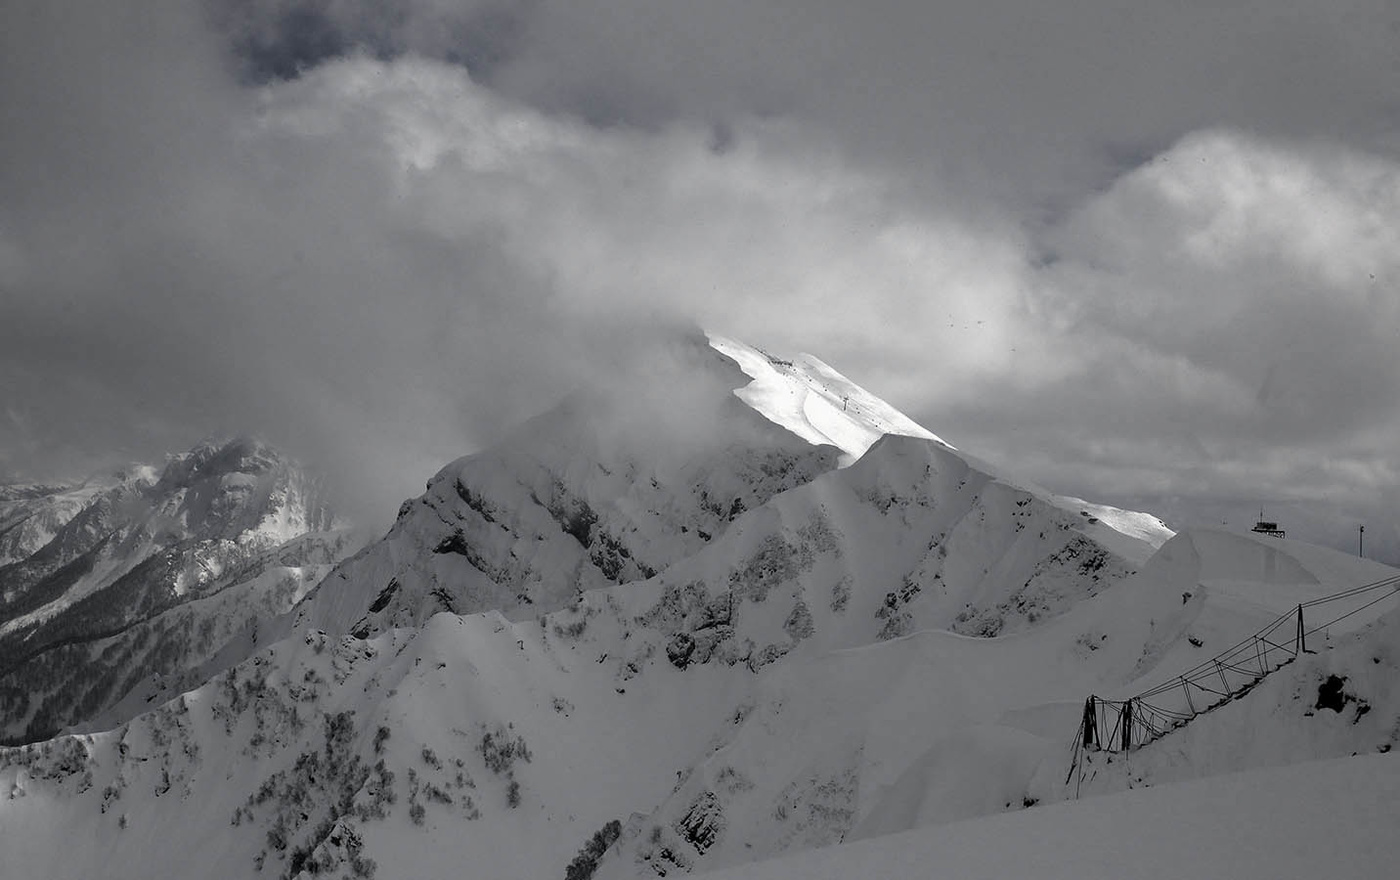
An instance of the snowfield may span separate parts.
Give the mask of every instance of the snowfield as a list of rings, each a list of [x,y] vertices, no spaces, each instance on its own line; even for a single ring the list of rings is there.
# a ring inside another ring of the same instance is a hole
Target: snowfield
[[[1179,880],[1186,877],[1267,880],[1289,877],[1376,878],[1392,876],[1400,857],[1400,837],[1394,833],[1395,804],[1400,803],[1400,759],[1376,755],[1311,762],[1270,770],[1228,774],[1194,782],[1126,792],[838,846],[704,875],[709,880],[853,880],[857,878],[922,878],[1078,880],[1102,877],[1129,877],[1141,880]]]
[[[1400,778],[1390,752],[1400,735],[1400,599],[1390,587],[1306,611],[1318,628],[1302,652],[1232,699],[1130,753],[1091,750],[1071,763],[1086,696],[1120,700],[1176,678],[1304,603],[1399,576],[1397,570],[1298,542],[1198,528],[1174,535],[1152,516],[1052,495],[967,457],[810,356],[785,360],[715,336],[678,355],[685,413],[660,416],[654,433],[631,430],[640,414],[605,397],[578,395],[530,423],[507,443],[447,465],[381,540],[339,564],[284,614],[253,627],[218,629],[198,666],[173,681],[150,684],[79,732],[0,751],[0,877],[482,877],[651,878],[689,873],[744,877],[1384,876],[1397,854],[1387,827]],[[640,393],[650,408],[668,395]]]

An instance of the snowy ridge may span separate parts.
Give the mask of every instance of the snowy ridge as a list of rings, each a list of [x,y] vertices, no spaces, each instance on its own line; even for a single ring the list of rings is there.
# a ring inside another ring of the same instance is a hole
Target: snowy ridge
[[[170,457],[162,470],[135,466],[108,484],[82,489],[83,505],[38,549],[0,573],[0,740],[43,738],[66,726],[91,719],[155,676],[180,676],[199,664],[237,630],[285,612],[357,542],[324,504],[319,483],[263,443],[244,439],[203,443],[188,452]],[[224,593],[216,602],[195,601]]]
[[[752,381],[733,393],[759,413],[812,443],[834,445],[843,451],[841,466],[853,464],[881,437],[890,434],[926,439],[956,452],[956,448],[812,355],[803,353],[788,361],[721,335],[709,334],[710,346],[735,361]],[[1087,502],[1076,497],[1054,495],[1003,470],[963,453],[959,453],[972,467],[1031,494],[1045,496],[1056,506],[1104,526],[1094,530],[1099,540],[1114,545],[1114,551],[1139,562],[1174,534],[1155,515]],[[1114,533],[1122,533],[1137,542],[1119,540]]]
[[[577,394],[523,427],[502,444],[451,463],[430,480],[425,494],[404,504],[388,536],[342,566],[307,602],[294,625],[369,635],[394,627],[419,625],[438,611],[469,612],[498,608],[511,617],[534,615],[566,605],[581,591],[649,578],[714,541],[745,513],[837,466],[838,451],[829,445],[815,445],[762,417],[731,394],[745,379],[733,363],[698,340],[686,340],[674,354],[675,364],[626,387]],[[638,411],[638,400],[671,407],[662,412]]]
[[[395,627],[419,625],[434,613],[499,609],[512,618],[561,608],[581,591],[648,579],[720,542],[732,524],[829,474],[851,468],[879,445],[888,447],[858,476],[831,479],[860,482],[858,505],[909,511],[892,530],[886,517],[859,526],[852,538],[863,555],[892,540],[923,543],[898,550],[908,566],[893,574],[885,564],[870,566],[880,599],[896,591],[901,607],[915,596],[904,576],[937,588],[908,610],[891,608],[888,633],[919,625],[953,625],[991,635],[1012,622],[1055,610],[1140,563],[1172,533],[1150,516],[1098,508],[1098,519],[961,453],[809,355],[787,362],[720,336],[687,341],[674,356],[676,362],[641,387],[626,383],[619,394],[579,394],[534,420],[503,444],[449,464],[429,482],[426,494],[405,504],[388,536],[342,566],[310,599],[282,633],[304,626],[368,636]],[[1108,566],[1071,589],[1045,585],[1073,570],[1075,565]],[[796,529],[823,512],[820,498],[794,502],[814,509],[789,515]],[[673,410],[638,414],[631,398]],[[844,496],[831,502],[837,512],[854,500]],[[979,520],[958,526],[966,512]],[[1021,603],[1008,614],[994,607]]]
[[[734,361],[752,381],[735,391],[736,396],[770,420],[814,444],[829,444],[843,450],[842,465],[848,465],[861,457],[874,442],[887,433],[928,439],[952,448],[937,436],[810,354],[803,353],[790,360],[784,360],[726,337],[710,333],[708,342],[714,349]]]
[[[1212,648],[1231,644],[1272,617],[1272,587],[1294,583],[1290,598],[1368,582],[1391,569],[1320,548],[1207,531],[1182,534],[1139,574],[1047,623],[1009,639],[970,640],[928,630],[888,644],[836,652],[807,664],[782,665],[764,679],[766,711],[743,725],[648,821],[635,823],[601,877],[651,876],[655,866],[704,870],[797,849],[976,817],[1074,796],[1064,784],[1068,753],[1083,696],[1174,674]],[[1308,747],[1317,737],[1283,725],[1294,743],[1288,762],[1389,747],[1400,735],[1385,728],[1396,715],[1384,710],[1368,729],[1354,727],[1350,714],[1325,721],[1337,742],[1326,750]],[[700,804],[714,839],[697,842],[683,830]],[[1252,729],[1242,724],[1228,734],[1234,749],[1248,748]],[[1121,772],[1099,779],[1099,791],[1130,787]],[[1217,771],[1286,762],[1276,754],[1274,762],[1221,761]],[[1303,694],[1311,702],[1325,676],[1310,670]],[[1250,592],[1263,601],[1243,610],[1238,598]],[[1294,689],[1294,713],[1300,720],[1307,708]],[[1180,765],[1191,766],[1193,756],[1174,752]],[[1372,701],[1391,690],[1367,687]],[[1291,566],[1295,572],[1283,580],[1272,573]],[[1330,577],[1333,588],[1316,583],[1318,573]],[[1168,749],[1174,734],[1150,748]],[[1384,668],[1366,680],[1387,680]],[[1395,643],[1395,630],[1378,638]]]
[[[96,495],[111,488],[121,477],[110,480],[92,480],[76,486],[46,486],[42,485],[0,486],[0,568],[21,561],[34,553],[54,538],[58,531],[89,504]]]
[[[340,525],[322,501],[316,483],[267,447],[249,439],[223,443],[204,443],[187,453],[171,457],[157,479],[150,468],[133,469],[134,476],[96,494],[40,548],[21,561],[0,569],[0,595],[5,596],[0,635],[12,638],[46,622],[84,598],[117,582],[158,552],[200,541],[203,546],[185,558],[172,586],[180,596],[219,577],[224,568],[250,553],[265,550],[310,531],[328,530]]]
[[[376,877],[449,875],[650,878],[725,869],[761,878],[847,866],[849,874],[930,876],[943,865],[919,848],[921,839],[998,841],[1008,827],[1098,837],[1072,816],[1106,815],[1082,804],[1025,809],[1073,798],[1065,761],[1086,694],[1126,694],[1170,678],[1256,629],[1285,606],[1395,574],[1393,569],[1294,542],[1194,528],[1173,536],[1153,517],[1052,495],[1001,474],[896,417],[814,358],[786,362],[726,341],[685,345],[657,383],[576,395],[499,446],[449,464],[403,507],[393,530],[306,589],[338,557],[311,535],[250,562],[244,592],[192,590],[114,652],[211,620],[212,633],[177,672],[139,683],[76,734],[0,751],[0,874],[145,878],[155,870],[221,877]],[[1327,634],[1310,654],[1240,698],[1121,761],[1096,763],[1083,793],[1123,793],[1111,815],[1131,810],[1137,785],[1388,748],[1400,739],[1394,667],[1400,644],[1393,598]],[[991,876],[1014,847],[956,849],[967,876]],[[1197,793],[1161,798],[1163,816],[1181,816]],[[1259,783],[1292,787],[1312,777],[1302,771]],[[297,605],[273,622],[257,612],[289,602]]]
[[[350,877],[371,858],[382,873],[436,874],[467,863],[487,876],[557,876],[589,837],[616,818],[623,832],[595,876],[646,877],[739,865],[816,846],[1004,812],[1062,798],[1065,749],[1084,692],[1111,685],[1143,655],[1145,637],[1164,635],[1163,611],[1182,607],[1182,589],[1220,582],[1218,562],[1239,586],[1241,569],[1225,557],[1194,569],[1177,558],[1010,639],[973,639],[934,630],[833,652],[795,652],[755,670],[735,651],[679,666],[669,651],[680,619],[674,601],[631,585],[587,592],[570,608],[534,620],[511,622],[497,613],[435,616],[422,630],[397,630],[368,640],[309,633],[273,645],[193,692],[111,731],[0,752],[0,815],[5,828],[86,827],[93,841],[61,848],[19,835],[6,839],[6,859],[26,876],[67,876],[94,869],[110,877],[142,876],[157,835],[163,865],[191,867],[210,877],[243,877],[256,868],[292,876],[314,859],[318,872]],[[1354,726],[1355,711],[1314,713],[1343,749],[1378,735],[1390,714],[1372,689],[1375,710]],[[1230,609],[1202,599],[1166,629],[1229,635]],[[1372,654],[1396,640],[1393,628],[1365,646]],[[745,625],[741,608],[737,627],[757,634],[763,615]],[[1347,567],[1324,553],[1317,557],[1335,573]],[[1353,578],[1370,577],[1369,566],[1357,564]],[[1292,755],[1306,755],[1305,733]]]

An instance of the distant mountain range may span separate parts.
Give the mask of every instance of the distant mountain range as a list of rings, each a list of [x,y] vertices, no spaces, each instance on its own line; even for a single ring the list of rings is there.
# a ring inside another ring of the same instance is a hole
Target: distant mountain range
[[[74,486],[7,486],[0,490],[0,541],[7,563],[0,570],[0,723],[4,739],[32,741],[102,715],[134,691],[149,692],[152,680],[185,675],[214,653],[235,632],[289,609],[330,566],[356,547],[353,536],[326,505],[318,483],[266,445],[247,439],[205,444],[168,459],[163,468],[137,466]]]

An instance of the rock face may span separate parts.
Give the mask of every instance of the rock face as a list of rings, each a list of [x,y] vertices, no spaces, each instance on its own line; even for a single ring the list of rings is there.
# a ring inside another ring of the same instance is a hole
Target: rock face
[[[0,738],[33,740],[100,714],[154,676],[179,676],[215,652],[234,632],[287,610],[332,564],[354,548],[350,536],[341,532],[317,482],[263,443],[244,439],[206,444],[170,458],[163,470],[135,467],[103,485],[41,495],[30,499],[26,516],[15,516],[13,529],[41,536],[42,525],[66,516],[43,545],[0,569]]]

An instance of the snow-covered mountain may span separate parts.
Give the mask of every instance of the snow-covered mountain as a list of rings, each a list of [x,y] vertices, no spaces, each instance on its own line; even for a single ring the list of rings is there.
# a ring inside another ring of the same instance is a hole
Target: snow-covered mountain
[[[1250,629],[1273,609],[1240,616],[1241,595],[1267,596],[1268,587],[1323,587],[1295,582],[1296,554],[1242,537],[1236,550],[1259,557],[1258,580],[1190,563],[1193,548],[1218,536],[1186,532],[1164,551],[1170,556],[1053,620],[1014,637],[971,639],[935,630],[804,658],[794,653],[754,672],[744,663],[676,664],[666,652],[665,602],[626,587],[590,592],[579,606],[534,620],[511,622],[497,613],[434,616],[427,625],[362,640],[315,633],[278,642],[203,687],[113,730],[4,751],[7,829],[84,826],[94,832],[68,847],[8,846],[5,857],[26,876],[56,876],[100,866],[109,877],[146,871],[157,840],[164,865],[218,877],[263,872],[367,876],[374,861],[383,874],[435,875],[468,866],[483,876],[555,876],[616,819],[616,835],[596,877],[630,877],[740,865],[817,846],[1016,810],[1074,795],[1064,782],[1080,704],[1087,692],[1126,693],[1143,677]],[[1400,711],[1380,671],[1351,693],[1371,705],[1375,724],[1356,725],[1354,699],[1343,712],[1313,710],[1320,682],[1395,651],[1394,611],[1355,637],[1351,652],[1325,651],[1279,674],[1283,694],[1255,710],[1280,728],[1297,727],[1291,754],[1269,747],[1274,761],[1375,750],[1396,738],[1382,728]],[[1203,761],[1235,767],[1257,734],[1248,718]],[[1175,739],[1226,717],[1227,706],[1132,756],[1178,751]],[[1267,694],[1261,686],[1237,702],[1242,708]],[[1269,553],[1288,580],[1267,576]],[[1377,573],[1357,566],[1343,585]],[[1121,775],[1115,791],[1142,782]]]
[[[1196,528],[1174,536],[1153,517],[1051,495],[953,448],[813,357],[778,358],[726,338],[691,341],[645,381],[577,395],[495,447],[448,465],[404,508],[389,534],[343,562],[280,619],[235,633],[163,703],[137,714],[132,697],[76,734],[0,751],[0,876],[311,876],[654,877],[721,869],[765,878],[806,849],[848,842],[846,859],[915,851],[904,832],[1023,811],[1029,806],[1230,770],[1390,749],[1400,708],[1391,684],[1400,641],[1394,593],[1373,591],[1310,642],[1311,650],[1235,699],[1127,756],[1095,753],[1066,784],[1085,696],[1125,697],[1179,676],[1300,603],[1400,575],[1395,569],[1290,541]],[[868,874],[933,874],[935,862],[890,873],[877,858]],[[1267,748],[1249,748],[1265,723]]]
[[[297,622],[336,633],[376,634],[394,626],[418,626],[439,610],[465,613],[497,608],[511,618],[533,615],[564,606],[584,591],[649,578],[719,539],[739,516],[837,466],[840,450],[812,443],[772,423],[732,394],[746,379],[736,365],[699,341],[686,339],[653,374],[609,389],[578,392],[554,409],[524,425],[498,446],[451,463],[431,479],[423,496],[404,503],[388,536],[340,567],[304,604]]]
[[[95,496],[111,489],[117,484],[142,477],[141,473],[117,473],[106,479],[94,479],[71,485],[0,485],[0,567],[7,566],[25,559],[51,541],[62,527],[87,506]]]
[[[299,609],[296,625],[366,637],[391,627],[419,625],[434,613],[498,609],[513,618],[562,608],[585,590],[646,580],[646,591],[664,591],[670,583],[700,581],[719,594],[742,579],[758,600],[791,569],[810,571],[803,604],[843,608],[855,591],[863,611],[887,637],[923,624],[988,635],[1049,613],[1125,574],[1172,533],[1152,517],[1066,500],[995,475],[994,469],[962,454],[815,358],[778,359],[730,339],[687,340],[664,369],[618,394],[580,394],[523,427],[504,444],[448,465],[430,481],[425,495],[404,504],[388,537],[342,565]],[[821,553],[841,562],[813,569]]]
[[[283,613],[337,561],[356,547],[326,504],[319,483],[263,443],[242,439],[226,442],[207,442],[169,459],[161,470],[141,465],[76,488],[50,491],[10,490],[13,530],[27,537],[10,546],[28,553],[0,569],[0,736],[10,740],[42,738],[65,726],[91,719],[155,676],[174,676],[200,664],[237,630]]]

